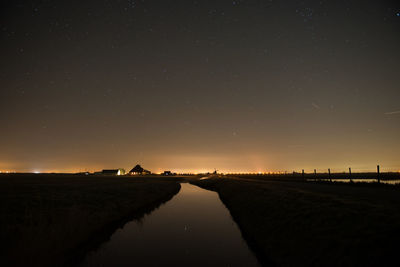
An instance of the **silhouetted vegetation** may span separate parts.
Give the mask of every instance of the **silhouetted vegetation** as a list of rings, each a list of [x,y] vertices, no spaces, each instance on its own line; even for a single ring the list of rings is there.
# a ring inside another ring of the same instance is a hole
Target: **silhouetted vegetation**
[[[193,181],[196,185],[218,192],[221,199],[230,211],[234,219],[238,224],[244,236],[261,261],[266,265],[272,262],[279,266],[397,266],[398,256],[397,249],[400,238],[400,187],[380,184],[352,183],[353,184],[321,182],[319,183],[289,180],[283,181],[268,179],[259,179],[253,176],[243,176],[239,178],[215,178]]]
[[[238,174],[226,175],[226,177],[236,177],[244,179],[270,180],[277,180],[282,181],[287,180],[291,181],[296,180],[301,180],[308,179],[306,180],[325,181],[331,179],[335,180],[356,179],[364,179],[372,181],[377,181],[377,177],[378,177],[376,172],[355,173],[343,172],[332,173],[330,178],[328,172],[324,173],[304,173],[304,177],[301,172],[292,172],[294,173],[270,174]],[[381,172],[380,177],[381,181],[400,180],[400,172]]]
[[[151,177],[147,178],[87,176],[71,175],[43,175],[28,174],[24,175],[14,174],[12,175],[0,175],[0,222],[1,258],[3,266],[48,266],[73,265],[88,251],[106,239],[120,226],[129,220],[141,218],[145,213],[150,211],[169,199],[180,190],[180,186],[176,179]]]

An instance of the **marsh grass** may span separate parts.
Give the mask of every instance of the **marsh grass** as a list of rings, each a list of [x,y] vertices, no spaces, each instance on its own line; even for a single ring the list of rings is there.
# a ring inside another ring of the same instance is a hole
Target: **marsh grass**
[[[108,238],[116,228],[121,226],[128,220],[141,218],[145,213],[150,211],[169,199],[180,190],[180,186],[176,179],[117,177],[62,175],[14,175],[0,175],[0,227],[2,266],[57,266],[69,264],[76,264],[88,250],[92,249],[102,241]]]
[[[290,181],[265,181],[250,179],[232,178],[218,178],[191,182],[205,188],[218,192],[221,199],[230,211],[232,216],[239,226],[244,237],[264,265],[294,266],[397,266],[399,261],[397,251],[400,238],[400,187],[396,186],[365,184],[360,185],[339,183],[313,183]]]

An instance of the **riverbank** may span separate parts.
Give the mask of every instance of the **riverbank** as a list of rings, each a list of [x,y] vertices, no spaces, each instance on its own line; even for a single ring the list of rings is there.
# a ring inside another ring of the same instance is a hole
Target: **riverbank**
[[[397,265],[398,259],[396,248],[400,238],[400,191],[398,186],[368,185],[313,183],[290,181],[276,181],[230,178],[212,178],[191,182],[201,187],[218,192],[221,199],[230,211],[233,218],[238,224],[244,237],[264,265],[272,263],[279,266],[392,266]]]
[[[177,178],[137,177],[115,177],[38,174],[0,175],[0,249],[3,266],[57,266],[71,264],[76,264],[85,253],[108,238],[118,227],[133,219],[139,219],[146,213],[151,211],[170,199],[179,192],[180,186]]]

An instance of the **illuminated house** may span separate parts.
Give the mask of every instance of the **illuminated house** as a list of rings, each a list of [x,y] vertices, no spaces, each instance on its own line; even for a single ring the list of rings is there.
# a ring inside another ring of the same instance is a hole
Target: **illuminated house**
[[[101,174],[104,175],[114,175],[118,176],[121,175],[125,175],[125,170],[120,168],[121,169],[108,169],[102,170]]]
[[[142,168],[139,164],[135,166],[129,173],[131,175],[142,175],[151,174],[151,172]]]

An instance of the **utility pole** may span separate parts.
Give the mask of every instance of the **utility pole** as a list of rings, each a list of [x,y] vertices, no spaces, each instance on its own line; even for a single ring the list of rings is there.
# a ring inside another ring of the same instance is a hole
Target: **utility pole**
[[[349,172],[350,182],[352,182],[351,171],[351,167],[349,167]]]
[[[331,176],[331,172],[329,167],[328,169],[329,181],[332,182]]]
[[[379,184],[380,182],[380,165],[377,165],[377,180]]]

